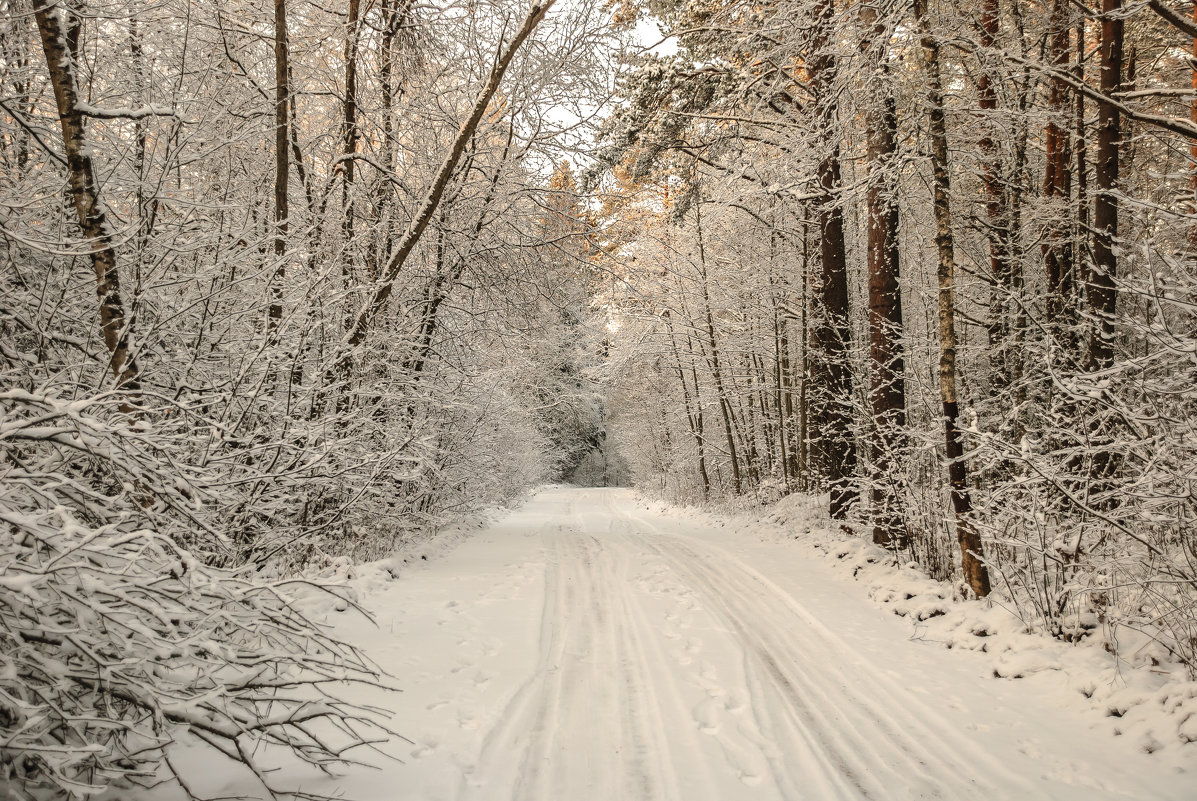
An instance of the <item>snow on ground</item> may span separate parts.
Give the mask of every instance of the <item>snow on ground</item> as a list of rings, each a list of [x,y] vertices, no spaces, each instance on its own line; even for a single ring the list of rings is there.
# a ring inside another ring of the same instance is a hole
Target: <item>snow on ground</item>
[[[1056,670],[1039,671],[1020,681],[993,679],[995,654],[961,649],[950,653],[913,635],[910,621],[882,612],[838,566],[773,530],[722,525],[714,517],[655,508],[628,491],[550,488],[441,556],[398,566],[399,580],[390,580],[385,562],[356,579],[365,604],[377,614],[377,626],[350,612],[330,612],[337,629],[393,674],[402,694],[357,688],[354,698],[393,710],[393,727],[408,736],[379,746],[382,754],[361,756],[376,765],[332,779],[285,765],[276,782],[364,801],[692,801],[884,799],[1192,799],[1197,797],[1197,746],[1163,748],[1150,756],[1127,737],[1112,737],[1112,722]],[[200,783],[207,794],[255,794],[244,778],[207,770]]]
[[[1067,701],[1090,707],[1106,719],[1104,729],[1109,735],[1126,737],[1130,746],[1151,754],[1164,750],[1177,751],[1178,766],[1197,759],[1197,682],[1190,680],[1184,667],[1172,659],[1164,647],[1141,632],[1097,621],[1095,614],[1078,643],[1065,643],[1047,636],[1042,619],[1019,617],[1018,607],[1007,594],[1009,588],[998,587],[986,602],[961,600],[962,590],[927,577],[914,563],[900,564],[894,557],[865,538],[829,525],[824,513],[825,499],[791,494],[765,511],[712,518],[701,512],[658,506],[658,512],[675,517],[702,518],[711,526],[732,528],[740,538],[786,541],[798,560],[821,556],[834,560],[830,565],[860,581],[877,604],[911,621],[913,637],[928,643],[991,654],[989,665],[995,678],[1019,680],[1039,674],[1041,683],[1053,686]]]

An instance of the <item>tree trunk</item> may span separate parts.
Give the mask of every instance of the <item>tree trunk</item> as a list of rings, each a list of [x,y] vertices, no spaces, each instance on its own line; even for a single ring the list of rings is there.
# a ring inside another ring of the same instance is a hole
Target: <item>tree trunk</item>
[[[846,519],[859,495],[854,482],[857,458],[855,439],[847,406],[852,400],[852,378],[847,361],[850,354],[850,338],[847,269],[843,214],[837,195],[841,188],[840,147],[836,132],[837,104],[832,91],[837,64],[830,51],[835,9],[833,0],[820,0],[815,13],[817,29],[812,46],[815,54],[811,62],[811,89],[820,106],[820,125],[828,150],[818,165],[817,175],[819,187],[818,216],[821,238],[821,287],[822,317],[815,332],[820,360],[822,398],[818,408],[821,465],[827,478],[830,492],[830,517],[839,520]]]
[[[358,138],[357,113],[357,56],[359,37],[359,0],[348,0],[348,19],[344,49],[345,69],[345,91],[342,109],[342,172],[343,176],[342,191],[343,274],[348,281],[353,274],[351,252],[354,234],[354,206],[353,190],[356,174],[355,160]]]
[[[0,29],[0,45],[3,49],[3,57],[7,63],[7,72],[12,80],[10,102],[14,104],[17,113],[27,120],[32,118],[34,111],[33,100],[31,95],[32,75],[29,69],[31,58],[27,25],[28,19],[26,15],[10,13],[14,4],[6,4],[7,13]],[[24,174],[29,164],[31,153],[31,132],[23,125],[17,125],[12,132],[17,174]]]
[[[705,450],[705,420],[701,402],[701,396],[691,339],[687,336],[687,348],[690,361],[692,382],[695,389],[695,435],[698,446],[698,465],[701,479],[703,483],[703,494],[704,500],[709,498],[711,482],[708,469]]]
[[[991,589],[980,538],[970,519],[971,503],[967,481],[967,467],[963,455],[963,434],[958,425],[957,372],[955,357],[956,341],[954,321],[954,246],[950,202],[949,155],[940,71],[939,43],[931,32],[927,19],[927,0],[916,0],[915,9],[919,22],[924,70],[927,84],[928,124],[932,152],[934,208],[938,262],[940,351],[939,374],[950,490],[965,580],[977,597],[985,597]]]
[[[1084,265],[1091,254],[1086,244],[1088,237],[1090,222],[1088,199],[1088,158],[1087,135],[1085,117],[1085,97],[1083,93],[1075,92],[1075,104],[1074,141],[1076,184],[1076,233],[1073,238],[1075,243],[1075,257],[1080,265]],[[1086,18],[1079,16],[1075,26],[1075,57],[1073,69],[1074,80],[1082,85],[1085,81]]]
[[[699,258],[701,287],[705,318],[706,331],[711,351],[711,361],[712,379],[715,385],[722,415],[732,473],[734,494],[741,495],[743,488],[743,481],[736,447],[731,407],[724,383],[707,284],[707,275],[705,245],[703,239],[701,217],[701,197],[695,201],[696,224]]]
[[[1190,143],[1190,158],[1191,162],[1190,189],[1191,193],[1190,206],[1190,213],[1197,218],[1197,138]],[[1191,67],[1191,86],[1193,90],[1194,96],[1190,103],[1190,120],[1197,126],[1197,36],[1193,36],[1191,46],[1191,53],[1193,61]],[[1197,251],[1197,222],[1190,223],[1189,238],[1190,250]],[[1197,27],[1197,2],[1193,6],[1192,16],[1194,24]],[[1133,70],[1128,66],[1128,84],[1133,81]]]
[[[808,397],[812,377],[810,324],[811,298],[810,290],[811,278],[808,227],[804,222],[803,229],[801,317],[800,324],[801,359],[801,377],[799,389],[798,418],[798,448],[797,471],[799,478],[799,489],[809,490],[810,456]]]
[[[132,165],[136,184],[134,205],[137,224],[133,285],[135,294],[140,290],[141,278],[141,267],[144,262],[151,232],[151,216],[148,212],[149,203],[146,195],[145,188],[148,129],[145,119],[140,118],[134,121],[134,152]],[[149,86],[140,31],[136,17],[129,19],[129,49],[136,83],[135,92],[137,103],[146,105]]]
[[[1053,335],[1057,363],[1070,364],[1075,358],[1077,318],[1075,260],[1070,232],[1071,202],[1071,151],[1069,134],[1064,122],[1069,116],[1069,87],[1063,76],[1050,79],[1048,105],[1050,120],[1045,129],[1045,147],[1046,153],[1043,195],[1049,202],[1047,211],[1048,219],[1042,249],[1048,284],[1047,316],[1049,329]],[[1070,50],[1069,0],[1053,0],[1048,33],[1048,59],[1051,66],[1062,74],[1069,70]]]
[[[114,235],[100,191],[86,136],[84,117],[79,104],[76,64],[77,45],[81,30],[81,19],[70,6],[37,3],[34,11],[58,112],[66,158],[70,192],[82,233],[88,244],[95,275],[102,338],[109,353],[109,366],[118,388],[134,394],[140,390],[140,373],[129,345],[132,323],[126,317],[122,297]]]
[[[895,195],[896,187],[897,116],[895,100],[889,87],[890,72],[887,59],[888,37],[872,6],[861,6],[861,15],[869,27],[870,58],[879,62],[873,74],[884,88],[866,116],[869,180],[866,198],[869,324],[871,374],[869,401],[872,414],[870,457],[872,464],[872,489],[873,541],[882,546],[900,548],[906,545],[906,530],[900,497],[891,471],[902,448],[906,424],[901,291],[899,284],[899,214]]]
[[[1011,360],[1013,356],[1010,339],[1013,280],[1008,243],[1009,227],[1006,217],[1006,194],[1001,183],[1001,153],[995,133],[998,103],[990,51],[996,43],[1000,24],[1000,9],[998,0],[983,0],[979,30],[979,45],[990,63],[982,64],[977,81],[978,106],[986,117],[978,146],[981,155],[983,192],[985,198],[986,234],[989,250],[990,272],[993,279],[993,293],[990,307],[989,344],[998,367],[993,384],[999,392],[1010,384],[1012,379]]]
[[[275,173],[274,196],[274,252],[276,264],[271,283],[272,298],[268,316],[268,333],[272,341],[277,335],[277,330],[283,315],[282,295],[286,271],[286,242],[289,225],[288,190],[289,168],[289,62],[286,15],[286,0],[275,0],[274,37],[275,63]]]
[[[788,438],[792,408],[788,384],[790,369],[785,319],[779,311],[777,293],[771,293],[774,353],[773,366],[775,389],[774,403],[777,422],[775,433],[777,437],[778,455],[785,487],[791,487],[791,481],[795,478],[793,470],[793,454]]]
[[[696,375],[694,376],[695,384],[693,401],[690,392],[669,310],[665,310],[663,315],[669,335],[671,349],[678,378],[681,386],[687,421],[696,446],[697,466],[702,484],[702,494],[704,502],[709,498],[710,482],[706,465],[699,392]]]
[[[783,459],[787,490],[799,479],[798,448],[795,441],[796,422],[794,417],[793,382],[786,317],[775,308],[776,346],[777,344],[778,415],[780,422],[781,458]]]
[[[1114,102],[1098,102],[1098,126],[1096,136],[1093,261],[1088,290],[1093,323],[1089,341],[1089,362],[1091,369],[1100,370],[1110,367],[1114,358],[1114,317],[1116,310],[1116,296],[1117,258],[1114,246],[1118,232],[1119,206],[1116,194],[1119,174],[1120,116]],[[1102,0],[1100,90],[1103,97],[1111,97],[1119,90],[1122,70],[1123,28],[1121,0]]]

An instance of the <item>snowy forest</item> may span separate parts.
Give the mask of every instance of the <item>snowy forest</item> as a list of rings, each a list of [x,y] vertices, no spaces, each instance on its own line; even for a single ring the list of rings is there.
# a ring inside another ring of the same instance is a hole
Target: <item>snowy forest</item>
[[[405,684],[305,611],[321,597],[343,610],[359,600],[322,574],[379,559],[455,521],[514,503],[545,483],[630,487],[659,502],[743,511],[806,496],[829,526],[876,545],[972,600],[995,594],[1046,635],[1069,644],[1109,629],[1127,631],[1197,679],[1197,4],[1176,0],[909,0],[649,0],[0,0],[0,785],[18,799],[88,798],[109,788],[172,782],[197,799],[172,745],[179,736],[255,772],[266,789],[285,796],[260,748],[281,748],[320,770],[352,759],[352,748],[402,734],[402,724],[329,688]]]

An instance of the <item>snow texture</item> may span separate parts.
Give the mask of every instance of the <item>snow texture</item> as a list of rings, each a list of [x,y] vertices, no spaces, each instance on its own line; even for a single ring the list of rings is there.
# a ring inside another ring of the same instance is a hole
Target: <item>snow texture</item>
[[[1034,633],[996,604],[954,600],[952,590],[893,563],[885,553],[813,527],[797,499],[773,507],[774,520],[728,519],[648,503],[628,490],[546,488],[515,512],[473,534],[452,531],[431,547],[366,566],[329,566],[351,582],[378,622],[327,608],[336,631],[393,674],[405,692],[387,697],[361,686],[350,697],[362,704],[385,704],[394,714],[390,725],[407,736],[381,745],[376,767],[330,778],[299,764],[282,763],[275,783],[367,801],[544,801],[802,799],[1192,799],[1193,687],[1111,658],[1101,647],[1064,645]],[[199,760],[190,765],[195,789],[213,797],[255,792],[247,779],[207,770]],[[878,604],[904,616],[882,614]]]

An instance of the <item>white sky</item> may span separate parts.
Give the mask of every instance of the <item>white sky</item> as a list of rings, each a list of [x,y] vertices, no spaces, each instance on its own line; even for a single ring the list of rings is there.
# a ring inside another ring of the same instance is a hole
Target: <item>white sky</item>
[[[677,50],[676,39],[671,37],[663,40],[663,36],[655,18],[650,16],[645,16],[639,20],[634,31],[637,40],[645,47],[650,48],[649,52],[664,56],[673,55]]]

